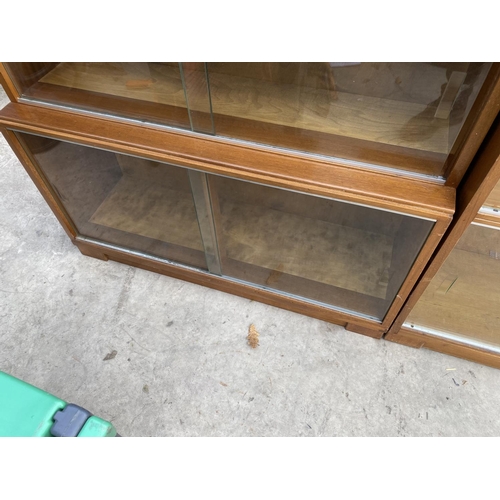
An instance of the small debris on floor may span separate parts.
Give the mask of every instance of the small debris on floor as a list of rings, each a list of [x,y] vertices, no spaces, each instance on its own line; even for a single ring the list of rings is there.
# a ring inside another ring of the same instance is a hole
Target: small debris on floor
[[[259,334],[256,329],[254,324],[251,324],[249,328],[249,332],[247,337],[248,343],[252,348],[256,348],[259,344]]]
[[[225,382],[220,381],[220,384],[225,387],[229,386],[227,385],[229,384],[223,383]]]
[[[455,368],[447,368],[446,371],[454,371],[457,369]]]
[[[109,353],[103,358],[103,361],[106,361],[111,360],[115,358],[117,354],[117,352],[118,351],[114,350]]]
[[[149,393],[149,388],[147,384],[146,383],[143,387],[143,389],[142,389],[144,393]]]
[[[452,378],[453,381],[456,386],[459,386],[460,384],[456,382],[454,378]]]

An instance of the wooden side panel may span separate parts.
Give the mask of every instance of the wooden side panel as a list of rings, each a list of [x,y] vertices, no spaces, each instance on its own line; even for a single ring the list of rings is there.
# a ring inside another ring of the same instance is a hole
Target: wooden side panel
[[[498,209],[499,211],[499,216],[500,214],[500,182],[498,183],[497,183],[493,189],[485,202],[485,206]]]
[[[445,175],[446,179],[446,185],[452,187],[457,187],[460,183],[479,148],[485,136],[492,125],[500,109],[500,63],[494,63],[472,108],[464,125],[461,130],[453,148],[449,155]]]
[[[0,63],[0,84],[4,89],[7,95],[12,102],[16,102],[20,96],[18,91],[7,72],[5,67],[3,63]]]
[[[49,185],[42,173],[37,167],[36,163],[23,146],[17,136],[12,131],[0,128],[5,138],[13,150],[30,177],[59,221],[67,234],[72,240],[76,237],[77,231],[75,226],[69,216],[59,203],[57,195],[49,188]]]

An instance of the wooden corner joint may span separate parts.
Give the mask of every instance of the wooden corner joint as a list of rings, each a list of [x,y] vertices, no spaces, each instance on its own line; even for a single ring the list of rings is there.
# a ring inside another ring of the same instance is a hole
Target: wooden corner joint
[[[381,339],[384,333],[383,330],[372,329],[366,327],[360,326],[354,323],[347,323],[345,327],[346,330],[361,334],[373,338],[377,339]]]

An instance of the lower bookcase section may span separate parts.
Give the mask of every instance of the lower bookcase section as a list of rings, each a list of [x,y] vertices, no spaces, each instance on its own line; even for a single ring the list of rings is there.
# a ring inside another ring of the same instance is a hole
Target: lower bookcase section
[[[189,267],[205,276],[201,281],[210,282],[209,275],[219,284],[227,282],[227,289],[253,290],[251,295],[262,294],[283,306],[288,301],[304,302],[305,309],[316,308],[330,318],[337,314],[337,322],[356,322],[379,333],[385,329],[381,325],[434,227],[435,220],[211,174],[184,167],[16,131],[20,145],[30,157],[33,164],[52,189],[62,208],[70,217],[81,240],[98,242],[120,250],[121,262],[128,251],[137,266],[139,257],[180,266],[182,279]],[[83,253],[105,259],[107,254],[103,249],[81,247]]]

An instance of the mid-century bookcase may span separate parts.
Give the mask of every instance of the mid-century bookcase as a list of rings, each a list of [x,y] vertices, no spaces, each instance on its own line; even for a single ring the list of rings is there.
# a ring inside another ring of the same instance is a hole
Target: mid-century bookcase
[[[62,63],[2,63],[0,79],[11,101],[0,113],[0,129],[75,245],[85,255],[122,262],[333,322],[359,333],[417,346],[422,345],[482,361],[485,352],[496,361],[495,329],[500,327],[499,313],[493,311],[500,289],[492,287],[500,256],[497,188],[498,126],[496,121],[500,100],[500,65],[491,63]],[[467,321],[477,323],[481,334],[469,341],[469,330],[453,310],[473,297],[477,307]],[[465,354],[431,344],[429,337],[450,343],[464,343]],[[480,307],[490,310],[492,317],[484,321]]]

